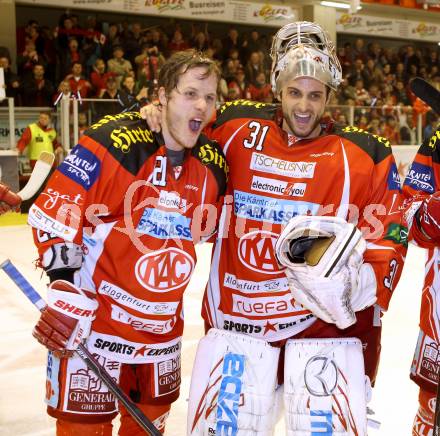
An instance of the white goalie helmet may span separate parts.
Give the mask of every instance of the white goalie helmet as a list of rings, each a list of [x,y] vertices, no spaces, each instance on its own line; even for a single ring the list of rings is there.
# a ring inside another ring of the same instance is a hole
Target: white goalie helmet
[[[310,22],[303,21],[299,22],[290,23],[282,27],[275,35],[272,43],[271,52],[272,63],[271,80],[272,89],[275,95],[279,95],[283,82],[287,77],[289,80],[301,77],[311,77],[330,87],[332,90],[336,90],[342,79],[342,70],[334,46],[327,33],[318,24]]]

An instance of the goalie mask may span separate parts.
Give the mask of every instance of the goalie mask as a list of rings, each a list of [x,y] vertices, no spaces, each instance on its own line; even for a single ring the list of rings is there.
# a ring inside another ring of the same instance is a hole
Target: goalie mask
[[[342,78],[342,69],[336,54],[334,46],[328,35],[319,25],[309,22],[294,22],[286,25],[280,29],[274,37],[271,49],[272,66],[271,77],[271,81],[272,89],[275,95],[279,96],[283,81],[287,78],[289,80],[301,77],[310,77],[319,81],[333,90],[337,90]]]

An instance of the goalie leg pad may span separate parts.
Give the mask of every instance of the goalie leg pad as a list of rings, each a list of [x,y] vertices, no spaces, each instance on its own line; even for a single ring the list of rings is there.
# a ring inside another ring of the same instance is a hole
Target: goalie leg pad
[[[344,436],[367,436],[367,430],[366,383],[361,342],[355,338],[343,339],[310,339],[288,340],[286,344],[285,359],[285,367],[284,402],[286,414],[287,436],[308,436],[312,434],[321,434]]]
[[[188,435],[207,435],[272,436],[277,417],[277,404],[275,392],[277,385],[277,370],[280,350],[263,340],[244,335],[211,328],[207,334],[199,343],[193,368],[188,405]]]

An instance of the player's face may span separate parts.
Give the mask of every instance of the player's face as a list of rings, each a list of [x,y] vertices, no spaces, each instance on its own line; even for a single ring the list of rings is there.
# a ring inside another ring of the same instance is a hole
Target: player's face
[[[180,76],[177,86],[166,97],[164,88],[160,88],[159,93],[159,98],[163,108],[163,132],[167,147],[176,150],[181,150],[185,148],[193,148],[200,134],[203,129],[211,119],[215,110],[217,84],[218,82],[215,73],[205,77],[206,68],[200,67],[196,67],[189,70]]]
[[[285,81],[281,90],[281,100],[284,120],[283,121],[283,129],[301,139],[312,138],[318,136],[320,132],[320,120],[324,112],[327,98],[327,91],[325,85],[315,79],[307,77],[303,77]]]
[[[42,127],[46,127],[48,126],[50,121],[50,117],[46,114],[40,114],[39,117],[39,123]]]

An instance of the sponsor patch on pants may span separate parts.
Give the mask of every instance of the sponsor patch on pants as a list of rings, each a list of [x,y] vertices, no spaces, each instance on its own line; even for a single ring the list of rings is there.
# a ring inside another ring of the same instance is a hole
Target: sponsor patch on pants
[[[158,363],[154,363],[155,379],[156,384],[155,389],[155,397],[157,397],[169,394],[179,389],[181,381],[181,360],[179,356]]]
[[[63,400],[58,406],[58,410],[71,413],[80,414],[110,414],[117,411],[116,399],[101,379],[98,378],[85,364],[79,357],[73,357],[68,360],[65,374],[61,374],[61,379],[62,389],[60,389],[60,396]],[[95,354],[95,358],[106,370],[115,381],[119,380],[121,363]]]
[[[420,331],[414,356],[411,368],[411,372],[414,377],[425,382],[431,382],[436,387],[439,379],[440,357],[440,351],[439,346],[434,339]]]

